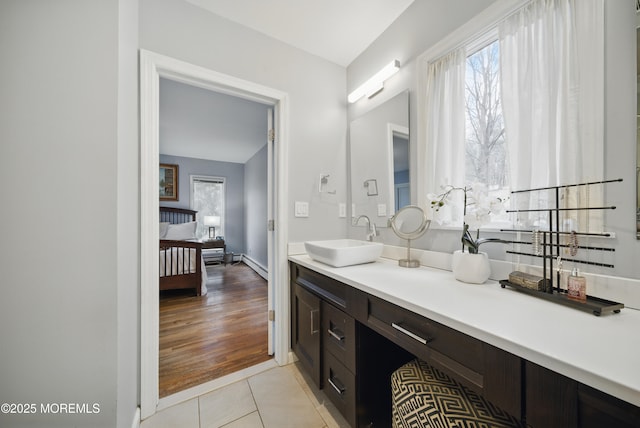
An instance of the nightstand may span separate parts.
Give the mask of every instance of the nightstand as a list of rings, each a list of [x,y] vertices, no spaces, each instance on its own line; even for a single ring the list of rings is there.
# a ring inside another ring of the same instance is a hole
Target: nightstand
[[[202,255],[206,266],[207,265],[218,263],[222,263],[224,259],[224,255],[226,251],[226,245],[224,239],[215,239],[213,240],[206,240],[202,241]]]

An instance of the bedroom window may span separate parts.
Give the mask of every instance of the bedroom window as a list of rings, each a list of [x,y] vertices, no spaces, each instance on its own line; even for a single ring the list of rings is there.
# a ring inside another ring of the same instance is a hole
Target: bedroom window
[[[196,237],[201,240],[205,240],[209,239],[209,229],[204,223],[204,216],[218,216],[220,219],[220,226],[215,229],[215,236],[224,236],[225,216],[224,201],[225,203],[225,180],[223,177],[201,176],[191,176],[191,209],[198,211],[196,215],[197,224]]]

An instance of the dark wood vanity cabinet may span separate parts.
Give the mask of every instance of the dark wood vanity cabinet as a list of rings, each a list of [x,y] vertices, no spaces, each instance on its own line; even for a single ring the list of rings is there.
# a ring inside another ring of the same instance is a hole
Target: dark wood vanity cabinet
[[[291,327],[292,339],[292,348],[301,363],[305,368],[316,385],[320,387],[321,372],[320,323],[320,298],[311,293],[299,285],[294,283],[291,292],[291,310],[292,320]]]
[[[567,428],[640,427],[640,408],[516,356],[510,353],[418,314],[291,262],[290,266],[291,282],[292,348],[317,385],[321,388],[353,427],[391,426],[391,404],[390,375],[398,367],[416,357],[443,371],[533,428]]]
[[[325,394],[353,427],[391,426],[391,407],[390,376],[393,371],[413,357],[410,353],[356,321],[352,314],[355,312],[356,290],[341,283],[291,263],[292,348],[318,387],[324,390]]]
[[[384,300],[361,292],[358,296],[358,320],[434,367],[448,374],[469,388],[479,393],[499,407],[517,417],[522,418],[522,360],[514,355],[494,347],[486,343]]]
[[[640,408],[624,401],[533,363],[526,361],[526,421],[528,427],[561,428],[601,428],[605,427],[626,428],[640,428]]]

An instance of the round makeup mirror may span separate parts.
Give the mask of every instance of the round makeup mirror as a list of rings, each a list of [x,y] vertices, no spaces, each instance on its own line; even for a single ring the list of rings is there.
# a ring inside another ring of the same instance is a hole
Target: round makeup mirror
[[[428,220],[424,211],[419,206],[409,205],[399,210],[390,220],[391,227],[395,234],[399,237],[407,240],[407,258],[399,260],[398,264],[403,267],[411,267],[409,268],[419,267],[419,260],[412,260],[410,253],[410,244],[411,240],[416,239],[423,235],[428,229],[430,225],[430,220]]]

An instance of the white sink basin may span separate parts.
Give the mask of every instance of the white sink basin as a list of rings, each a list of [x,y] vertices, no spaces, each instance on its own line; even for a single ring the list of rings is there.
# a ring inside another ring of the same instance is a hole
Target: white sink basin
[[[335,267],[340,267],[368,263],[375,261],[381,256],[383,249],[383,243],[363,241],[351,239],[339,239],[335,240],[313,241],[305,241],[305,248],[307,253],[312,259],[329,265]]]

